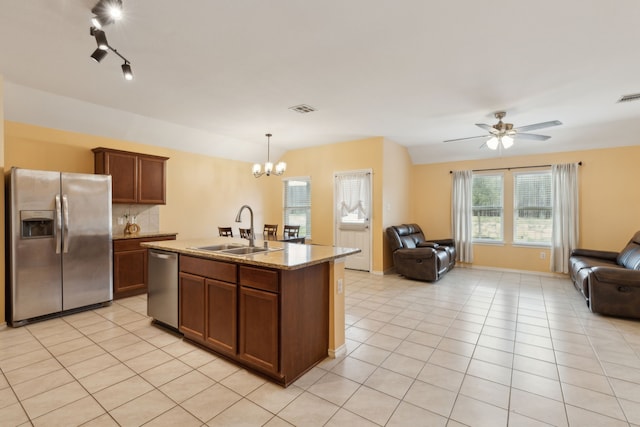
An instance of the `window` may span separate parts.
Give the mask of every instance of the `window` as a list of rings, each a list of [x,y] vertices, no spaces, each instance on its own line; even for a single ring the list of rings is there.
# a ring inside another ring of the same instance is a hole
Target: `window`
[[[552,232],[552,207],[551,184],[551,173],[550,171],[535,173],[519,173],[514,175],[514,243],[527,244],[550,244]]]
[[[309,176],[300,178],[289,178],[284,180],[284,225],[300,225],[299,235],[307,238],[311,238],[311,185]]]
[[[503,242],[503,174],[485,175],[473,175],[472,192],[472,236],[474,241]]]

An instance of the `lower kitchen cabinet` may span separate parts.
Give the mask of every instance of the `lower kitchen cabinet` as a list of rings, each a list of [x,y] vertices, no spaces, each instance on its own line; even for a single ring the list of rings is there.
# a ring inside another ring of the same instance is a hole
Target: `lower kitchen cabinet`
[[[207,322],[206,329],[206,344],[212,348],[226,354],[232,355],[236,354],[237,344],[237,285],[233,283],[229,283],[217,280],[206,279],[206,313],[205,317]]]
[[[241,286],[240,291],[240,312],[239,357],[248,363],[275,373],[279,371],[278,359],[279,339],[278,341],[279,312],[278,305],[279,301],[278,294]]]
[[[132,238],[113,240],[113,298],[117,299],[147,293],[148,280],[147,249],[141,246],[141,243],[146,242],[168,240],[175,240],[177,235],[167,235],[169,236]]]
[[[231,262],[225,262],[180,254],[180,330],[186,338],[194,341],[248,368],[261,372],[283,385],[288,385],[327,356],[329,321],[329,263],[318,264],[294,270],[279,270]]]
[[[179,275],[179,299],[181,308],[179,312],[179,330],[188,338],[203,343],[205,335],[205,278],[182,272]]]

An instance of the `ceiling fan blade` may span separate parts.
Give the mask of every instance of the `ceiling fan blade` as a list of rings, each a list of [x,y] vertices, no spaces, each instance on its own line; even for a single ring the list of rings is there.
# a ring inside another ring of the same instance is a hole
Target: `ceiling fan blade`
[[[492,135],[482,135],[478,136],[475,136],[463,138],[462,138],[453,139],[442,141],[446,143],[451,142],[455,142],[468,140],[482,138],[487,138],[491,136]]]
[[[517,138],[520,139],[525,139],[543,141],[549,140],[550,136],[534,134],[526,133],[517,133]]]
[[[517,133],[523,132],[545,128],[560,125],[563,123],[557,120],[553,120],[553,121],[542,122],[540,123],[522,126],[514,129],[519,132]]]
[[[492,126],[485,124],[480,124],[476,123],[475,125],[481,128],[490,132],[496,131],[495,130]]]

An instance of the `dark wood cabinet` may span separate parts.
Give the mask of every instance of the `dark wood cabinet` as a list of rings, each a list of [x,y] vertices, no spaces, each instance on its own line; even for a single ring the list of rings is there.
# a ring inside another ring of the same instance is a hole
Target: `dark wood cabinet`
[[[117,299],[146,293],[148,282],[147,249],[139,245],[144,242],[167,240],[175,240],[177,235],[167,235],[169,236],[142,238],[130,238],[113,241],[113,298]]]
[[[180,320],[180,329],[187,339],[193,340],[249,368],[259,371],[286,386],[327,356],[329,323],[329,263],[324,263],[293,270],[280,270],[182,255],[180,259]]]
[[[237,268],[235,264],[187,256],[180,256],[180,324],[179,329],[188,338],[193,339],[204,344],[208,347],[227,355],[234,356],[237,352]],[[182,298],[183,293],[188,296],[196,293],[188,289],[194,288],[196,278],[202,282],[202,290],[197,297],[188,297]],[[193,329],[196,324],[198,329]]]
[[[95,174],[107,174],[112,176],[112,203],[143,204],[166,204],[166,165],[167,157],[149,155],[99,147],[92,150],[94,152]]]
[[[203,343],[205,338],[205,293],[206,291],[204,278],[187,273],[181,272],[179,275],[179,296],[180,302],[179,325],[179,330],[188,338]]]
[[[206,282],[206,342],[212,348],[229,355],[235,355],[237,351],[237,285],[216,280],[207,279]]]

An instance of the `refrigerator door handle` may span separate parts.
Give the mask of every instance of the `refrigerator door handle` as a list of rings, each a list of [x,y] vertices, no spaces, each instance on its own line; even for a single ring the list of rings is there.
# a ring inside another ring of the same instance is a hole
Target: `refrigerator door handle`
[[[55,233],[56,237],[56,254],[60,254],[61,250],[62,223],[61,202],[59,193],[55,197],[56,219]]]
[[[64,221],[63,249],[63,253],[68,253],[69,247],[68,249],[69,243],[69,207],[67,195],[62,195],[62,202]]]

